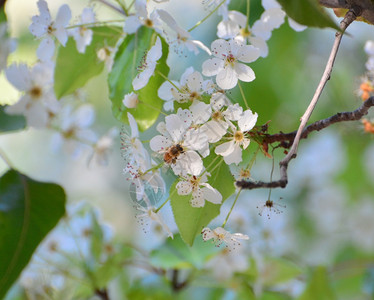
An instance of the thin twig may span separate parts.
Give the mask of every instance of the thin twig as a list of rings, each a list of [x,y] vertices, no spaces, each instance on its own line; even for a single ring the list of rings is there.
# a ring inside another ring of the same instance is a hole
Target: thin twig
[[[263,188],[271,188],[280,187],[284,188],[287,184],[288,180],[287,171],[288,165],[291,160],[296,157],[298,145],[305,127],[310,117],[327,82],[330,78],[333,66],[341,40],[343,34],[348,26],[359,16],[361,12],[360,8],[354,7],[347,12],[340,24],[341,32],[337,32],[335,35],[335,40],[328,60],[324,72],[313,97],[309,105],[301,119],[301,123],[294,138],[292,146],[290,150],[280,163],[280,178],[278,181],[270,182],[249,182],[243,181],[237,182],[237,185],[246,189]]]
[[[290,160],[296,157],[298,145],[303,131],[311,115],[326,84],[330,77],[335,59],[338,51],[342,36],[347,27],[356,19],[358,13],[352,9],[347,12],[347,13],[342,21],[341,20],[340,27],[343,32],[337,32],[333,46],[327,63],[324,72],[313,97],[309,105],[304,114],[301,118],[301,123],[299,127],[292,146],[289,152],[286,156],[280,163],[281,166],[287,166]]]
[[[305,128],[300,138],[306,138],[311,132],[315,131],[319,131],[335,123],[347,121],[356,121],[360,119],[367,114],[369,109],[374,106],[374,95],[367,100],[357,109],[355,111],[338,113],[330,117],[316,122],[312,124]],[[284,188],[287,184],[288,181],[287,176],[287,166],[281,166],[281,176],[279,180],[271,182],[255,181],[237,181],[236,184],[239,187],[245,189],[268,188],[277,188],[279,187]],[[281,142],[281,146],[283,147],[282,143],[291,143],[296,135],[296,131],[289,133],[280,133],[272,135],[265,136],[264,141],[269,144],[277,142]]]
[[[346,121],[355,121],[360,120],[363,116],[367,114],[370,107],[374,106],[374,97],[369,97],[360,107],[354,111],[350,112],[344,112],[338,113],[328,118],[314,122],[305,128],[301,136],[301,140],[307,138],[310,133],[314,131],[319,131],[335,123]],[[265,144],[272,144],[280,141],[280,147],[287,149],[291,147],[296,135],[297,131],[294,131],[289,133],[282,133],[282,132],[275,134],[265,134],[262,141]]]
[[[100,299],[104,300],[108,300],[110,299],[108,293],[107,289],[105,288],[103,289],[96,289],[95,291],[95,295],[99,297]]]
[[[126,12],[123,9],[116,6],[112,4],[105,0],[98,0],[96,1],[100,2],[105,5],[111,8],[116,11],[125,16],[127,16]]]

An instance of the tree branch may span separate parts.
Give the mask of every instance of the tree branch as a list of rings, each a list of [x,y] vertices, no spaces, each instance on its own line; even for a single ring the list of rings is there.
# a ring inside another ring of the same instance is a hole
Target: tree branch
[[[328,118],[320,120],[312,124],[305,128],[301,135],[301,138],[307,138],[309,134],[314,131],[319,131],[333,124],[340,122],[351,121],[355,121],[360,120],[363,116],[367,114],[369,109],[374,106],[374,95],[368,99],[357,109],[351,112],[344,112],[338,113]],[[283,188],[287,185],[288,181],[287,176],[287,165],[281,165],[281,161],[280,166],[281,176],[279,180],[270,182],[256,181],[237,181],[236,184],[239,187],[245,189],[268,188],[276,188],[280,187]],[[280,133],[272,135],[265,135],[263,142],[265,144],[271,144],[276,142],[280,142],[280,146],[284,148],[289,148],[295,137],[297,133],[297,131],[289,133]]]
[[[243,181],[237,182],[237,186],[247,189],[260,188],[285,187],[288,181],[287,172],[288,165],[291,160],[296,157],[298,145],[305,127],[316,105],[325,85],[330,78],[333,66],[341,40],[343,34],[348,26],[354,21],[361,11],[360,10],[350,9],[340,24],[341,32],[337,32],[335,35],[335,40],[328,60],[324,72],[313,97],[309,105],[301,119],[301,123],[294,138],[291,149],[286,156],[280,163],[280,180],[273,182],[249,182]]]

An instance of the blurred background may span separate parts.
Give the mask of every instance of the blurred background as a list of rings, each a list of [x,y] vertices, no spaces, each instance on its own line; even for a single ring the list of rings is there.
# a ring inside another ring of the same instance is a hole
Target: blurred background
[[[374,299],[374,143],[373,136],[364,132],[361,121],[336,124],[301,141],[297,158],[289,164],[289,185],[284,189],[272,190],[272,200],[287,207],[278,207],[283,213],[259,216],[257,207],[263,205],[268,196],[268,189],[243,192],[227,225],[231,232],[241,232],[251,237],[245,249],[248,265],[256,265],[257,275],[252,274],[256,299],[295,299],[302,296],[308,285],[308,278],[323,268],[333,282],[330,287],[335,296],[322,299]],[[146,229],[147,233],[137,224],[128,185],[123,172],[124,163],[121,157],[119,136],[115,143],[107,167],[88,164],[89,151],[76,158],[63,151],[52,151],[51,144],[52,130],[27,130],[0,136],[0,146],[18,170],[37,180],[55,182],[64,187],[73,210],[84,202],[96,208],[98,217],[106,226],[105,233],[124,243],[132,241],[146,252],[155,249],[165,241],[156,228]],[[330,29],[308,29],[300,33],[293,31],[286,23],[274,31],[269,42],[269,56],[250,64],[256,75],[256,81],[243,84],[251,110],[259,114],[258,125],[270,121],[270,133],[288,132],[296,129],[320,79],[336,33]],[[374,40],[373,25],[357,22],[350,26],[342,42],[332,75],[311,118],[311,122],[328,117],[338,112],[355,110],[363,103],[357,94],[367,58],[363,47],[367,40]],[[28,31],[32,16],[38,14],[36,0],[8,0],[6,9],[11,35],[19,41],[16,51],[10,55],[8,62],[25,62],[32,65],[35,61],[38,43]],[[102,135],[115,125],[120,130],[122,125],[112,117],[105,72],[90,80],[81,93],[87,101],[96,107],[95,131]],[[190,28],[207,14],[199,0],[182,1],[172,0],[167,3],[155,4],[171,13],[183,28]],[[196,294],[199,299],[253,299],[239,296],[235,284],[223,285],[225,289],[219,293],[217,285],[206,279],[179,294],[184,300]],[[189,54],[182,58],[171,51],[168,64],[172,66],[169,78],[178,80],[186,68],[191,65],[200,72],[202,62],[208,58],[207,53]],[[268,258],[281,259],[305,271],[276,285],[269,285],[269,269]],[[216,26],[221,19],[216,14],[191,33],[194,38],[209,46],[216,37]],[[269,180],[272,161],[259,154],[252,170],[252,178],[256,180]],[[20,94],[7,82],[3,71],[0,75],[0,103],[9,104],[18,100]],[[55,16],[60,5],[67,3],[71,7],[74,21],[89,2],[83,1],[48,1],[51,15]],[[132,276],[143,279],[143,284],[164,291],[165,282],[161,283],[147,272],[140,272],[135,267]],[[98,2],[92,1],[99,20],[117,19],[122,17]],[[69,249],[72,240],[64,240],[65,231],[58,227],[48,239],[55,239]],[[258,19],[263,11],[259,0],[251,0],[251,24]],[[230,197],[222,207],[221,215],[211,223],[220,226],[234,199]],[[171,229],[176,230],[170,207],[165,207],[161,211]],[[279,177],[278,162],[285,156],[279,149],[275,154],[274,180]],[[233,1],[229,8],[246,12],[246,1]],[[230,92],[231,99],[242,99],[238,89]],[[1,173],[6,171],[6,165],[0,160]],[[169,292],[161,293],[160,299],[168,299]],[[215,277],[214,269],[208,265],[209,275]],[[142,137],[150,137],[155,133],[153,129]],[[248,152],[254,153],[256,145],[250,145]],[[27,282],[27,269],[23,275],[23,282]],[[155,299],[156,291],[153,297],[128,299]],[[76,225],[78,231],[85,225]],[[88,221],[83,216],[82,224]]]

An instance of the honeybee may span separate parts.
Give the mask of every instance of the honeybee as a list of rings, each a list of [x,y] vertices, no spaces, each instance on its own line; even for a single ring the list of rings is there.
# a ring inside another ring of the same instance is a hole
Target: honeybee
[[[179,156],[180,154],[184,153],[183,147],[179,144],[177,144],[168,148],[166,152],[164,154],[164,161],[168,164],[175,164],[176,160]]]

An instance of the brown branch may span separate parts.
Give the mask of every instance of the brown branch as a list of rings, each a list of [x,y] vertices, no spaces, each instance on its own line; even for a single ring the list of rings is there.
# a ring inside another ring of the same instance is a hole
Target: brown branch
[[[301,139],[307,138],[310,133],[314,131],[319,131],[335,123],[347,121],[355,121],[360,120],[363,116],[367,114],[370,107],[374,106],[374,97],[369,97],[360,107],[354,111],[350,112],[344,112],[338,113],[328,118],[321,120],[317,121],[306,127],[301,135]],[[288,149],[292,144],[296,135],[297,131],[294,131],[289,133],[282,133],[282,132],[272,135],[268,134],[264,135],[263,142],[265,144],[272,144],[280,141],[280,147]]]
[[[325,85],[330,78],[333,66],[341,40],[342,36],[346,29],[356,18],[360,14],[361,10],[350,9],[340,24],[341,32],[337,32],[335,35],[335,40],[328,60],[324,72],[311,101],[303,116],[301,118],[301,122],[299,127],[293,140],[292,146],[290,150],[280,163],[280,180],[273,182],[248,182],[244,181],[236,182],[238,186],[246,189],[261,188],[285,187],[288,181],[287,170],[289,162],[296,157],[298,145],[307,123],[316,105]]]
[[[307,138],[310,133],[314,131],[319,131],[333,124],[340,122],[351,121],[355,121],[360,120],[363,116],[367,114],[369,109],[374,106],[374,95],[367,100],[357,109],[351,112],[344,112],[338,113],[328,118],[320,120],[312,124],[305,128],[300,138]],[[283,188],[287,185],[288,181],[287,176],[287,165],[282,165],[282,161],[280,164],[281,168],[281,178],[277,181],[268,182],[258,181],[237,181],[236,184],[239,187],[245,189],[268,188],[276,188],[280,187]],[[290,147],[295,137],[297,132],[296,131],[289,133],[280,133],[272,135],[266,135],[263,140],[265,144],[271,144],[277,142],[281,142],[280,146],[284,148]]]
[[[107,290],[107,288],[106,290],[105,288],[100,290],[98,289],[95,290],[95,295],[99,297],[100,299],[105,300],[110,300]]]
[[[187,286],[188,282],[188,280],[182,281],[184,282],[179,282],[179,270],[175,269],[173,269],[172,272],[172,280],[171,282],[172,288],[174,292],[178,292]]]

